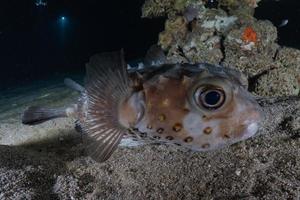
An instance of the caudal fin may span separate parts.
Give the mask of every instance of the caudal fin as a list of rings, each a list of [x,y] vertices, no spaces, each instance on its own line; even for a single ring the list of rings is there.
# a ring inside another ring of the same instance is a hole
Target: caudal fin
[[[22,116],[22,123],[26,125],[34,125],[39,124],[52,119],[62,117],[67,117],[67,114],[65,109],[60,109],[62,108],[56,109],[45,108],[37,106],[31,106],[25,110]]]

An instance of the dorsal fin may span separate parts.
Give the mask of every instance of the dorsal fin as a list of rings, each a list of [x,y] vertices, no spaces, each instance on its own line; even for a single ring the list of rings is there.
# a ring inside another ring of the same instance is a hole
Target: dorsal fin
[[[89,63],[86,64],[87,77],[86,82],[87,106],[87,118],[83,123],[83,130],[87,135],[89,137],[87,147],[88,153],[97,161],[102,162],[109,158],[110,156],[117,147],[127,129],[119,123],[118,114],[119,105],[127,98],[130,93],[129,85],[129,81],[126,68],[126,64],[123,57],[123,51],[118,52],[114,52],[98,54],[91,57]]]

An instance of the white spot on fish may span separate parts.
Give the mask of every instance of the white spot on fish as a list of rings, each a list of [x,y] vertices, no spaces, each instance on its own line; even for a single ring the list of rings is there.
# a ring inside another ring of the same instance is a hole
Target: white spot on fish
[[[183,120],[183,126],[186,131],[190,133],[190,135],[194,137],[198,137],[202,134],[203,134],[201,130],[203,129],[203,122],[202,118],[198,113],[194,113],[190,112],[191,113],[187,114]]]
[[[243,135],[242,140],[252,137],[258,130],[258,124],[253,122],[254,123],[252,123],[247,126],[247,130],[246,131]]]

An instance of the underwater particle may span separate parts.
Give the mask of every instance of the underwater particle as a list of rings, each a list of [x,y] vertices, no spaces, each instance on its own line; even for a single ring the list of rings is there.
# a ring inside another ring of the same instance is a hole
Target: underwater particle
[[[39,7],[46,7],[47,5],[47,1],[45,0],[36,0],[35,3],[36,6]]]
[[[152,129],[152,127],[149,123],[147,126],[147,129]]]
[[[218,3],[219,5],[218,0],[204,0],[205,4],[205,8],[206,7],[211,9],[212,8],[218,8]]]
[[[267,74],[261,76],[257,81],[255,89],[255,93],[261,96],[270,97],[282,96],[286,96],[299,95],[300,87],[297,77],[297,75],[292,68],[286,67],[280,67],[269,71]]]
[[[185,138],[184,141],[184,142],[189,143],[193,141],[193,138],[189,136],[190,137]]]
[[[173,131],[177,132],[181,131],[182,127],[182,124],[180,123],[175,123],[172,129],[173,129]]]
[[[212,132],[212,128],[210,127],[206,127],[203,131],[203,133],[208,135],[209,134]]]
[[[280,25],[279,23],[278,27],[283,27],[287,25],[289,21],[288,19],[283,19],[285,20],[281,20]]]
[[[242,36],[242,40],[245,42],[249,43],[251,42],[256,43],[257,41],[257,34],[253,28],[249,26],[250,27],[246,27],[243,32]]]

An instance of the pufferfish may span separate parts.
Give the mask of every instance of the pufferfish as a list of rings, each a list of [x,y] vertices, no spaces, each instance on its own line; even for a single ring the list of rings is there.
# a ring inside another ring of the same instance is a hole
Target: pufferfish
[[[69,79],[64,80],[66,84],[81,93],[76,104],[65,108],[54,109],[32,106],[26,109],[22,117],[23,124],[34,125],[59,117],[76,117],[78,129],[83,133],[87,151],[92,158],[99,162],[107,160],[115,150],[123,138],[135,138],[142,142],[151,141],[157,143],[172,143],[196,151],[207,151],[217,149],[247,139],[257,133],[262,116],[261,109],[255,99],[247,90],[247,81],[241,73],[233,69],[205,63],[191,64],[168,64],[155,61],[155,57],[147,56],[154,62],[146,63],[144,69],[128,70],[122,51],[119,52],[103,53],[91,57],[86,66],[86,79],[84,87]]]

